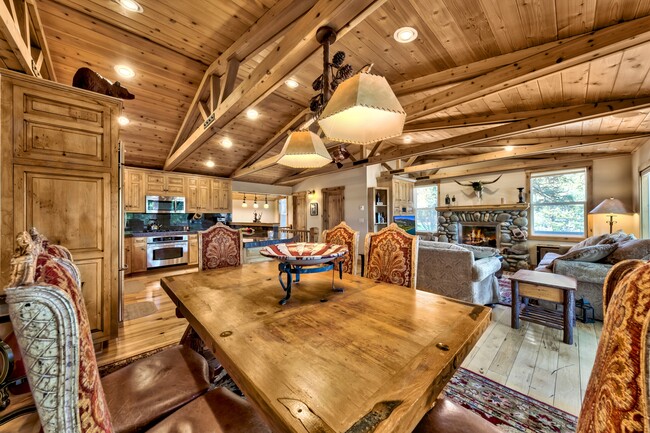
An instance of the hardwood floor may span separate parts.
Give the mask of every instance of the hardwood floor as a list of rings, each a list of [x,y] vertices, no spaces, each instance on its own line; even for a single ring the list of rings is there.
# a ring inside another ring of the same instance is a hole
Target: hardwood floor
[[[578,415],[593,363],[603,323],[585,324],[578,322],[574,337],[574,346],[563,344],[561,331],[526,322],[517,330],[510,328],[510,307],[498,305],[493,308],[492,322],[477,344],[468,356],[462,366],[520,392],[573,414]],[[181,270],[152,272],[127,278],[125,282],[125,305],[144,302],[153,302],[158,310],[153,314],[126,321],[121,326],[117,340],[111,340],[107,347],[97,355],[98,365],[104,365],[147,351],[179,342],[188,322],[175,317],[175,306],[159,285],[161,276],[195,272],[196,268],[186,268]],[[38,430],[33,416],[28,419],[24,417],[0,427],[0,433],[34,433]],[[30,398],[11,397],[15,403],[29,403]],[[7,411],[18,406],[13,404]]]
[[[594,362],[598,342],[602,329],[602,322],[587,324],[578,321],[574,333],[574,345],[569,345],[562,343],[562,331],[523,321],[519,330],[510,328],[511,307],[496,305],[493,310],[492,323],[465,360],[462,366],[508,387],[578,416],[588,381]]]

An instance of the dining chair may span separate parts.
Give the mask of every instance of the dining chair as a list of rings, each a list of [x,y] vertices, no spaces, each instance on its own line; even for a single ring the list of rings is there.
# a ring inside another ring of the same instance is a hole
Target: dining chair
[[[409,234],[393,223],[376,233],[367,233],[365,240],[365,277],[376,280],[412,288],[416,288],[417,264],[418,247],[419,237]]]
[[[188,403],[197,400],[197,410],[204,405],[224,404],[225,408],[216,408],[212,413],[251,411],[244,405],[231,403],[231,396],[223,392],[206,394],[209,387],[207,362],[198,354],[183,346],[166,349],[154,355],[135,362],[100,379],[92,343],[90,328],[78,280],[68,269],[78,273],[75,265],[66,259],[45,254],[42,241],[34,241],[26,231],[17,237],[18,253],[12,260],[11,281],[6,291],[10,317],[24,361],[31,390],[44,432],[100,432],[131,433],[144,431],[161,420],[176,416],[174,411],[182,407],[183,411],[178,415],[188,420]]]
[[[204,270],[215,269],[224,267],[239,266],[243,263],[243,236],[240,230],[233,229],[221,223],[217,223],[205,231],[198,231],[199,245],[199,271]]]
[[[616,287],[611,292],[595,360],[578,419],[576,433],[599,433],[650,432],[648,417],[650,390],[649,384],[650,374],[648,351],[650,347],[650,297],[647,292],[650,287],[650,263],[637,260],[629,260],[615,264],[608,274],[608,279],[616,282]],[[494,433],[502,431],[479,416],[443,397],[438,399],[434,407],[420,422],[413,433],[456,433],[476,431]]]
[[[344,256],[343,263],[343,272],[345,272],[353,275],[357,275],[357,263],[359,232],[354,230],[343,221],[336,226],[330,229],[323,231],[321,235],[321,242],[325,243],[348,246],[348,254]]]

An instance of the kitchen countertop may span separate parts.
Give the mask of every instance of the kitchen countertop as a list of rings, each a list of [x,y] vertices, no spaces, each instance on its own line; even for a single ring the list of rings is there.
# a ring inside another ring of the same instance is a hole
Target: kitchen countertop
[[[283,243],[289,243],[293,241],[293,238],[276,238],[260,237],[250,236],[252,237],[245,236],[243,240],[243,248],[256,248],[271,245]]]
[[[125,232],[123,237],[143,237],[164,236],[174,236],[194,234],[198,233],[198,230],[191,230],[189,231],[175,231],[153,232]]]

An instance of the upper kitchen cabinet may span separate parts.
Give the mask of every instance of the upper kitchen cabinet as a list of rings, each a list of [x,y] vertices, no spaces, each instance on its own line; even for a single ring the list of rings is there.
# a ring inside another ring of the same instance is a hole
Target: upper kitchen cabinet
[[[145,213],[145,195],[144,191],[145,183],[145,173],[142,171],[128,168],[124,168],[124,191],[123,195],[124,205],[124,210],[127,212]]]
[[[186,180],[185,176],[176,174],[170,174],[159,172],[147,172],[146,177],[146,195],[175,196],[185,196],[186,192]]]
[[[232,211],[231,192],[231,182],[227,180],[212,179],[211,184],[212,211],[218,213],[228,213]]]
[[[0,201],[1,216],[0,231],[0,274],[2,287],[8,282],[11,258],[17,234],[34,226],[53,243],[60,243],[70,250],[79,269],[82,283],[81,289],[88,312],[94,343],[104,342],[117,333],[118,280],[119,188],[118,117],[122,109],[121,100],[3,70],[0,74],[0,145],[1,152]]]
[[[199,213],[208,212],[211,210],[210,199],[210,177],[192,176],[187,178],[188,186],[186,200],[186,206],[187,212],[195,212]]]

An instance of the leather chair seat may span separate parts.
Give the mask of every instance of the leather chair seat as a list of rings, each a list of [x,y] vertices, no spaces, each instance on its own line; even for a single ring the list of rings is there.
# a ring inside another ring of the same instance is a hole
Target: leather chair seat
[[[172,414],[151,429],[146,433],[271,433],[271,431],[261,418],[255,412],[249,402],[224,388],[216,388],[188,404]]]
[[[425,415],[413,431],[413,433],[502,433],[502,431],[473,412],[460,406],[446,398],[439,398],[436,402],[435,406]]]
[[[177,409],[205,393],[209,389],[208,365],[205,359],[197,353],[184,346],[178,346],[161,351],[154,355],[132,363],[102,378],[102,384],[115,433],[132,433],[141,431]]]

